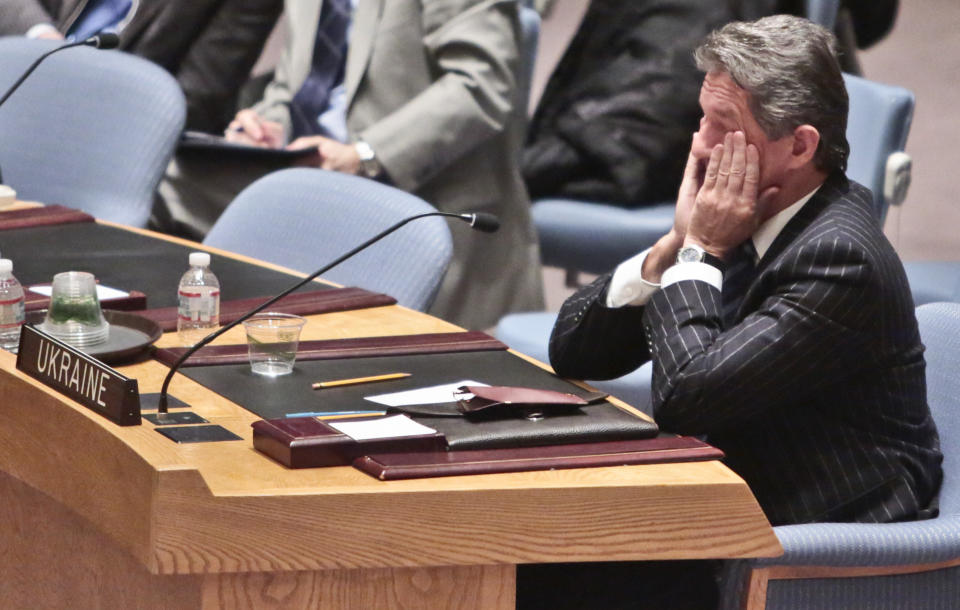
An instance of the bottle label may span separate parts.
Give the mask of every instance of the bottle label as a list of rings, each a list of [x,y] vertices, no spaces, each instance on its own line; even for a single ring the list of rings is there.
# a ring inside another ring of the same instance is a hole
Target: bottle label
[[[186,290],[178,290],[179,300],[178,315],[181,320],[196,323],[213,323],[218,316],[218,310],[219,290],[210,291],[205,293]]]
[[[0,301],[0,307],[12,307],[12,315],[10,319],[5,315],[0,317],[0,332],[5,332],[15,328],[21,327],[24,323],[25,315],[25,304],[23,298],[13,299],[14,300]]]

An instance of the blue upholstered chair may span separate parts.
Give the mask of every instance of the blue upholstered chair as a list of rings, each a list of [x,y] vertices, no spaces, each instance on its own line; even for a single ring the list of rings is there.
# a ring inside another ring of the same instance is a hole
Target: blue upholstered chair
[[[403,218],[437,210],[416,196],[366,178],[317,169],[295,168],[271,173],[248,186],[232,201],[204,239],[204,244],[243,254],[305,273],[312,272]],[[452,255],[452,240],[446,221],[441,218],[427,218],[412,222],[325,274],[322,278],[345,285],[356,286],[389,294],[402,305],[424,311],[432,302]]]
[[[904,263],[915,305],[946,301],[953,302],[960,302],[960,261],[908,261]]]
[[[851,524],[829,523],[782,526],[773,528],[784,549],[784,555],[778,558],[736,561],[727,563],[723,608],[730,609],[801,610],[819,608],[887,610],[900,609],[954,609],[960,607],[960,377],[957,373],[957,364],[960,360],[960,303],[936,303],[918,307],[917,314],[922,338],[926,348],[928,401],[939,430],[944,457],[944,480],[940,495],[940,515],[934,519],[894,524]]]
[[[4,183],[16,189],[19,199],[61,204],[79,208],[100,218],[134,226],[145,226],[152,206],[154,191],[165,169],[184,124],[186,109],[183,93],[175,79],[153,63],[126,53],[81,47],[67,50],[48,57],[0,109],[0,165]],[[0,38],[0,93],[5,92],[36,58],[58,45],[52,42],[18,37]]]
[[[805,0],[805,7],[806,17],[812,21],[821,25],[830,30],[834,29],[839,9],[840,0]]]
[[[534,201],[532,212],[539,235],[544,265],[561,267],[567,270],[569,285],[579,272],[602,273],[615,268],[617,264],[650,246],[670,229],[673,219],[673,202],[637,209],[628,209],[597,203],[555,199]],[[853,179],[869,187],[874,193],[878,222],[882,223],[888,207],[902,202],[910,181],[910,159],[903,151],[911,123],[915,97],[907,89],[873,82],[853,75],[844,75],[850,99],[850,107],[847,135],[851,148],[847,174]],[[549,332],[555,317],[554,313],[532,312],[507,315],[499,322],[495,334],[501,341],[546,362]],[[644,410],[649,402],[650,369],[648,365],[620,379],[593,383],[603,390],[620,397]],[[950,287],[960,285],[959,269]]]

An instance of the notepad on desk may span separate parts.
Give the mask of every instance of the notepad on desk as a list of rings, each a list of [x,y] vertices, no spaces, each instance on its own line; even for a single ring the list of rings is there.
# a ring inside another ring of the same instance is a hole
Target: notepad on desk
[[[321,420],[315,417],[283,418],[258,421],[252,424],[254,448],[291,468],[349,465],[356,458],[369,453],[403,451],[418,452],[444,452],[447,446],[442,434],[403,415],[394,415],[375,419],[361,419]]]
[[[489,384],[468,380],[462,380],[457,382],[436,385],[404,391],[374,395],[365,397],[366,400],[389,407],[398,407],[455,402],[454,394],[460,386],[485,386]]]

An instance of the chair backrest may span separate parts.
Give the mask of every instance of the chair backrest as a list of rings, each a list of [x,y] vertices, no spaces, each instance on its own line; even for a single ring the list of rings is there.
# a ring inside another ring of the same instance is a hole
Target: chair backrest
[[[517,109],[524,117],[528,116],[530,95],[539,43],[539,37],[541,22],[541,18],[537,11],[526,6],[520,6],[519,11],[522,38],[521,43],[520,65],[518,72],[517,95],[518,93]]]
[[[840,0],[805,0],[805,12],[808,19],[832,31],[835,25],[839,8]]]
[[[58,53],[46,59],[0,109],[0,165],[4,182],[16,190],[20,199],[62,204],[82,209],[100,218],[135,226],[146,226],[155,192],[184,125],[186,110],[185,98],[176,80],[163,69],[150,62],[127,53],[80,47]],[[0,38],[0,91],[5,92],[35,59],[58,45],[49,41],[10,37]]]
[[[928,401],[939,432],[941,448],[944,454],[943,470],[944,478],[940,494],[940,510],[943,515],[960,515],[960,368],[960,303],[931,303],[917,308],[917,316],[922,340],[926,347],[925,351]]]
[[[204,240],[204,244],[240,253],[306,273],[311,273],[403,218],[437,210],[418,197],[395,188],[365,178],[317,169],[297,168],[274,172],[256,181],[241,192],[222,214]],[[452,255],[452,241],[449,228],[443,218],[428,218],[413,222],[325,274],[323,278],[342,284],[380,291],[395,297],[401,305],[424,311],[432,302]]]
[[[851,149],[847,172],[850,178],[865,185],[873,191],[878,218],[883,223],[889,205],[900,203],[909,184],[909,158],[902,154],[910,129],[915,101],[914,94],[905,88],[878,83],[844,73],[844,77],[850,101],[848,124],[846,133]]]

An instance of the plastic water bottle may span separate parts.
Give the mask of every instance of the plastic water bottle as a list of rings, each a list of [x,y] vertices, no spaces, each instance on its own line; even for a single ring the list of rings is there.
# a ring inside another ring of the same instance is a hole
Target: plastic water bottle
[[[19,346],[20,331],[25,319],[25,301],[23,288],[19,282],[12,274],[13,264],[10,259],[0,259],[0,348],[16,353]]]
[[[178,318],[177,327],[179,339],[184,346],[192,346],[219,326],[220,285],[218,280],[210,269],[210,255],[205,252],[194,252],[189,255],[190,269],[182,276],[178,290]]]

